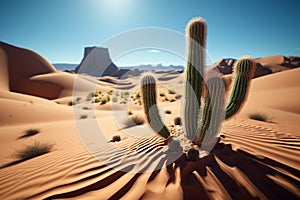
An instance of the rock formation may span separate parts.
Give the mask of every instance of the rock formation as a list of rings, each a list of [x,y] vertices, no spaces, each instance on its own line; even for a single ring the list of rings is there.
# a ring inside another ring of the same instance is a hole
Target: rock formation
[[[269,56],[261,58],[257,58],[256,60],[257,64],[256,72],[255,73],[254,78],[259,77],[273,73],[286,70],[288,69],[300,67],[300,57],[298,56],[291,56],[287,57],[280,55],[276,55],[274,56]],[[229,58],[223,58],[216,62],[213,67],[217,68],[221,73],[225,75],[230,74],[232,73],[232,69],[233,65],[236,60],[237,59]]]
[[[117,66],[113,63],[109,55],[108,49],[107,48],[99,47],[86,47],[85,50],[83,59],[80,64],[80,65],[76,67],[75,72],[81,74],[87,74],[93,76],[99,77],[104,76],[108,76],[112,74],[118,70]]]

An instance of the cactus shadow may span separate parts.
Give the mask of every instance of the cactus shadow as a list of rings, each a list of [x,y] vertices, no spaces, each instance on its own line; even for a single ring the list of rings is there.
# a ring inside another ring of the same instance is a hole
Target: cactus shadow
[[[195,162],[189,162],[185,159],[181,160],[186,163],[181,165],[181,184],[183,191],[184,199],[199,199],[199,195],[201,190],[201,198],[206,199],[210,199],[214,191],[205,190],[205,185],[202,185],[203,181],[199,181],[199,178],[203,180],[208,177],[208,171],[215,176],[217,180],[224,188],[231,199],[259,199],[259,197],[251,194],[247,188],[236,178],[232,174],[228,173],[231,169],[235,168],[247,178],[241,181],[247,181],[262,193],[266,199],[296,199],[300,198],[270,177],[278,176],[283,177],[298,188],[300,187],[299,181],[293,177],[300,177],[300,171],[277,161],[266,157],[265,158],[257,157],[244,151],[239,149],[233,150],[230,144],[225,144],[219,141],[215,146],[210,155],[199,159]],[[229,171],[224,169],[224,164],[229,167]],[[282,173],[283,170],[287,173]],[[199,176],[196,176],[197,172]]]

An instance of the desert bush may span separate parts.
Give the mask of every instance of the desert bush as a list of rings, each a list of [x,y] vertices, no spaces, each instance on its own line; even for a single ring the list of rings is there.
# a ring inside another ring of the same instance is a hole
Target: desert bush
[[[80,102],[82,98],[81,97],[77,97],[76,100],[77,104],[78,103]]]
[[[112,95],[113,94],[113,90],[109,90],[107,93],[108,95]]]
[[[112,138],[111,142],[117,142],[121,141],[121,137],[118,135],[114,135]]]
[[[84,110],[91,110],[91,108],[84,106],[86,107],[81,108]]]
[[[88,115],[82,114],[84,115],[80,115],[80,119],[84,119],[88,118]]]
[[[175,99],[171,99],[170,102],[175,102],[177,100]]]
[[[140,91],[138,91],[137,93],[136,91],[135,98],[136,99],[140,99],[141,95],[140,96]]]
[[[50,152],[53,146],[54,145],[48,144],[50,143],[45,143],[35,142],[34,144],[26,146],[22,149],[16,152],[15,157],[19,159],[20,160],[28,160],[33,158]]]
[[[134,114],[136,115],[133,115],[125,120],[124,123],[124,124],[126,128],[135,126],[144,124],[145,122],[145,120],[143,116],[138,114]]]
[[[112,97],[112,102],[118,102],[118,98],[119,97],[116,96]]]
[[[160,92],[159,96],[164,97],[165,97],[165,93],[164,92]]]
[[[174,89],[170,88],[168,90],[169,95],[170,94],[176,94],[176,91]]]
[[[180,94],[176,94],[175,97],[177,100],[181,99],[182,95]]]
[[[167,114],[171,114],[173,112],[170,110],[166,110],[165,113]]]
[[[132,115],[134,113],[130,110],[129,109],[127,113],[129,114],[127,115]]]
[[[73,106],[76,105],[76,102],[72,100],[71,99],[68,103],[69,106]]]
[[[98,96],[98,92],[97,91],[93,91],[89,93],[88,96],[88,97],[92,98],[93,97],[97,97]]]
[[[102,99],[100,98],[96,98],[94,101],[94,103],[97,103],[101,102]]]
[[[270,120],[270,116],[264,113],[258,112],[254,113],[249,114],[249,118],[255,120],[262,121],[266,122]]]
[[[181,123],[181,118],[179,117],[175,117],[174,120],[174,124],[177,125],[181,125],[182,121]]]
[[[27,137],[35,135],[40,132],[39,129],[30,129],[26,130],[23,136],[23,137]]]

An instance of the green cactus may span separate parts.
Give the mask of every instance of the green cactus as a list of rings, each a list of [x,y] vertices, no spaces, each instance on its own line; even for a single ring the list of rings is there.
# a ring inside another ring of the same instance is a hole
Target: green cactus
[[[187,60],[185,72],[186,79],[185,92],[185,97],[182,102],[183,112],[183,127],[188,139],[192,140],[194,144],[200,146],[203,144],[209,145],[213,140],[220,129],[223,121],[231,117],[238,112],[246,98],[247,92],[252,78],[254,74],[256,65],[254,61],[248,58],[243,58],[237,61],[234,66],[234,71],[232,85],[227,105],[225,108],[225,84],[222,78],[218,76],[210,78],[204,83],[205,52],[206,40],[206,22],[200,18],[194,18],[188,23],[186,31],[187,41]],[[141,90],[144,110],[151,127],[160,135],[167,139],[171,134],[160,118],[156,102],[156,88],[155,79],[150,75],[144,75],[141,82],[142,85]],[[188,151],[188,156],[191,160],[195,160],[195,155],[200,152],[192,148]]]
[[[186,29],[187,45],[187,60],[185,72],[186,83],[185,90],[185,99],[183,99],[183,125],[187,138],[192,140],[195,134],[197,128],[199,111],[201,105],[201,101],[200,99],[202,91],[202,85],[204,72],[205,58],[206,34],[206,22],[201,18],[193,18],[188,24]]]
[[[230,94],[226,108],[226,119],[230,118],[231,117],[238,112],[238,111],[241,107],[247,96],[247,92],[250,84],[250,82],[253,77],[255,72],[256,66],[255,62],[249,58],[242,58],[239,60],[235,62],[233,69],[233,81],[231,89]]]
[[[219,131],[221,124],[224,119],[225,92],[224,83],[221,77],[212,77],[206,82],[202,98],[203,101],[199,116],[199,122],[198,126],[193,142],[195,144],[201,145],[202,141],[210,141],[215,135]]]
[[[144,109],[144,111],[146,115],[147,120],[154,131],[158,133],[160,135],[165,138],[167,138],[171,135],[168,129],[163,123],[159,114],[159,113],[156,100],[156,84],[155,79],[152,75],[148,74],[147,74],[142,77],[141,82],[141,90],[142,98]]]

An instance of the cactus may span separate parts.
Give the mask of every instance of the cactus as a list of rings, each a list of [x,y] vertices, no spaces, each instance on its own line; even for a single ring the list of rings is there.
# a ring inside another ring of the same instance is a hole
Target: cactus
[[[171,135],[168,129],[163,123],[159,114],[159,113],[156,101],[156,86],[155,79],[152,75],[148,74],[147,74],[142,77],[141,82],[141,90],[142,98],[144,109],[144,111],[146,115],[147,120],[154,131],[156,132],[160,135],[165,138],[167,138]]]
[[[202,91],[202,84],[203,80],[205,59],[206,33],[206,22],[201,18],[193,18],[188,24],[186,29],[187,45],[187,59],[185,73],[186,82],[185,89],[185,99],[183,99],[183,125],[187,138],[192,140],[195,134],[197,128],[199,111],[201,105],[201,101],[200,99]]]
[[[247,96],[247,92],[250,84],[251,79],[253,78],[256,67],[255,62],[249,58],[242,58],[239,60],[235,62],[233,69],[233,81],[231,89],[230,94],[226,108],[226,119],[230,118],[231,117],[238,112]]]
[[[193,142],[195,144],[201,145],[202,141],[210,141],[215,135],[219,131],[222,122],[224,118],[225,92],[224,83],[221,77],[213,77],[207,80],[205,85],[202,99],[203,101],[199,116],[199,122],[198,126]]]
[[[255,62],[249,58],[243,58],[237,61],[234,65],[234,71],[232,84],[228,102],[225,108],[225,84],[222,78],[218,76],[210,78],[204,83],[205,48],[206,44],[206,22],[200,18],[194,18],[188,23],[186,31],[187,39],[187,59],[185,73],[186,80],[185,89],[185,97],[182,102],[183,114],[183,127],[188,139],[192,140],[194,144],[200,146],[204,144],[203,148],[209,147],[219,130],[224,119],[228,119],[238,112],[246,98],[247,92],[256,67]],[[142,78],[142,86],[141,90],[144,108],[147,119],[151,126],[157,133],[165,138],[169,138],[170,132],[163,123],[160,118],[156,102],[156,87],[155,80],[151,75],[147,75]],[[193,148],[188,151],[188,157],[194,161],[199,154],[198,150]]]

